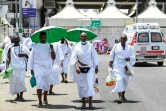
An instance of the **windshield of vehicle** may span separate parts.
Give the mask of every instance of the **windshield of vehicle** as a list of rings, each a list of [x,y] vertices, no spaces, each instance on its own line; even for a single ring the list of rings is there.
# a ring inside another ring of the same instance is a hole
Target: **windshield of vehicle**
[[[149,33],[147,32],[140,32],[142,33],[138,33],[138,42],[141,43],[149,42]]]
[[[151,32],[151,41],[154,42],[162,42],[162,38],[160,33],[156,32]]]

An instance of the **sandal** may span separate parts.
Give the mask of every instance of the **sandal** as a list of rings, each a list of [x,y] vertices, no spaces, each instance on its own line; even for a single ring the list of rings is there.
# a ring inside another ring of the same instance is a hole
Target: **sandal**
[[[25,100],[23,97],[21,98],[20,99],[21,102],[25,102]]]
[[[119,104],[123,103],[123,99],[120,99],[116,102]]]
[[[81,108],[82,109],[86,109],[86,105],[82,105]]]
[[[95,108],[93,106],[89,106],[90,111],[91,110],[94,110]]]
[[[55,95],[55,93],[53,92],[49,92],[50,95]]]
[[[48,102],[46,99],[44,102],[43,100],[43,104],[46,104],[47,106]]]
[[[65,79],[65,83],[68,83],[67,79],[66,81]]]
[[[15,101],[19,101],[20,99],[21,98],[17,97],[16,96]]]
[[[42,104],[38,104],[37,107],[40,108],[42,107]]]

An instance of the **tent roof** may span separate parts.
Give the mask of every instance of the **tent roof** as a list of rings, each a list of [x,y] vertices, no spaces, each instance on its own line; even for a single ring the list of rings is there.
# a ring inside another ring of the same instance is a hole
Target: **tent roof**
[[[74,2],[71,0],[67,0],[65,8],[60,12],[57,14],[51,17],[52,18],[86,18],[86,16],[85,16],[76,10],[74,6]]]
[[[161,11],[159,10],[157,6],[157,2],[154,0],[150,0],[149,5],[149,7],[143,12],[139,15],[138,14],[138,18],[166,18],[166,14],[165,14]]]
[[[105,10],[93,18],[131,18],[121,12],[119,10],[115,5],[115,1],[113,0],[108,0],[107,5],[108,3],[108,5]]]

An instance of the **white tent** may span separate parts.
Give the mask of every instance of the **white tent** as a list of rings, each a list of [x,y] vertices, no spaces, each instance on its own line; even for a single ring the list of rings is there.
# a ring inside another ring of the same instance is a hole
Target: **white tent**
[[[152,18],[150,19],[154,18],[158,18],[157,19],[161,18],[165,18],[166,20],[166,14],[165,14],[161,11],[159,10],[157,6],[157,2],[154,0],[150,0],[149,2],[149,6],[144,12],[139,15],[138,14],[138,18]]]
[[[141,23],[159,23],[161,27],[162,28],[162,27],[166,27],[166,21],[165,23],[166,19],[166,14],[165,14],[161,11],[159,10],[157,6],[157,2],[154,0],[150,0],[149,3],[149,5],[147,9],[140,14],[138,16],[138,22]],[[165,28],[161,30],[163,31],[162,32],[166,34],[166,29]]]
[[[67,0],[65,8],[60,12],[57,14],[48,19],[48,24],[51,25],[59,26],[64,27],[68,29],[77,27],[83,25],[88,25],[89,23],[89,21],[85,20],[84,22],[84,19],[88,18],[82,14],[78,11],[77,10],[74,6],[74,2],[71,0]]]
[[[67,18],[65,19],[70,18],[86,18],[86,16],[85,16],[76,10],[74,6],[74,2],[71,0],[67,0],[65,8],[60,12],[57,14],[51,17],[50,19],[61,18]]]
[[[102,18],[100,19],[105,18],[131,18],[121,12],[115,5],[115,1],[113,0],[108,0],[107,4],[108,4],[106,8],[106,9],[96,16],[93,18]]]

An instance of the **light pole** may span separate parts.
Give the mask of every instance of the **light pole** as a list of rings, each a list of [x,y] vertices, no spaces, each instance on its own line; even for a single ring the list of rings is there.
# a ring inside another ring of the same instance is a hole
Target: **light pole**
[[[136,23],[138,23],[138,0],[136,0]]]
[[[15,31],[18,32],[18,11],[17,8],[18,10],[17,4],[18,6],[17,0],[15,0],[15,7],[16,19],[16,27]]]
[[[23,30],[22,27],[22,0],[19,0],[19,36],[21,40],[21,44],[23,42],[22,35]]]

